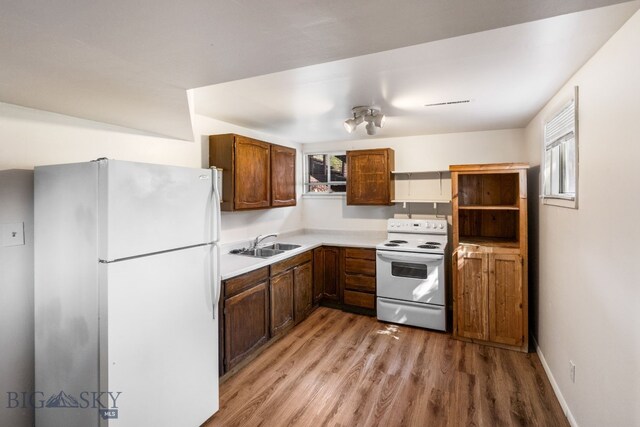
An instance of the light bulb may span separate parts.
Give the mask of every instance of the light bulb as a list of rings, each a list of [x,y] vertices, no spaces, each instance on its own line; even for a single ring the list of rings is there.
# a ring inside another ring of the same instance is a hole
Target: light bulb
[[[366,126],[366,130],[368,135],[375,135],[376,133],[375,126],[373,121],[368,121],[367,125]]]

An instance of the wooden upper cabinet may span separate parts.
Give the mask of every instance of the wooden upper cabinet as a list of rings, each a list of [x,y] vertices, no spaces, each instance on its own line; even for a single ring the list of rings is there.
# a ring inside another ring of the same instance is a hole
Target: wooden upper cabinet
[[[235,156],[234,181],[235,185],[234,200],[234,206],[235,210],[265,208],[270,206],[271,197],[269,189],[271,176],[270,171],[270,145],[264,142],[239,136],[235,138]]]
[[[365,150],[347,151],[347,166],[348,170],[347,179],[347,205],[391,205],[394,194],[394,182],[391,172],[394,166],[394,151],[390,148]]]
[[[209,165],[223,169],[223,185],[221,209],[225,211],[246,210],[295,205],[296,201],[295,178],[295,164],[296,150],[271,144],[266,142],[234,134],[224,134],[209,136]]]
[[[273,207],[292,206],[296,206],[296,189],[295,185],[296,167],[296,150],[292,148],[275,145],[271,145],[271,204]]]

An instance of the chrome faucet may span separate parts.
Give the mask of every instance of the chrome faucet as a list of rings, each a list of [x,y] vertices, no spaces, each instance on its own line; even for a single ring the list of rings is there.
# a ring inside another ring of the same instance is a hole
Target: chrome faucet
[[[255,249],[258,245],[260,243],[264,240],[270,237],[277,237],[277,233],[272,233],[274,234],[262,235],[258,235],[254,240],[252,245],[250,249]]]

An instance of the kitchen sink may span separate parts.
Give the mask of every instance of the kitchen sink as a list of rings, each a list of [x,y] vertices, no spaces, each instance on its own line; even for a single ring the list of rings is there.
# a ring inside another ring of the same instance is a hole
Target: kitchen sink
[[[296,249],[301,247],[301,245],[284,243],[274,243],[263,247],[267,249],[278,250],[286,251]]]
[[[272,248],[257,248],[253,249],[246,249],[236,252],[232,252],[241,255],[256,257],[261,258],[266,258],[280,254],[286,252],[283,250]]]

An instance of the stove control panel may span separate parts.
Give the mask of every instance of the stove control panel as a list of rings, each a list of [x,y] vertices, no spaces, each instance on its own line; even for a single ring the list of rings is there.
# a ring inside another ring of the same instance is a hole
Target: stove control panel
[[[447,234],[447,229],[448,225],[446,220],[442,219],[388,219],[387,231],[393,233],[403,233],[426,234]]]

